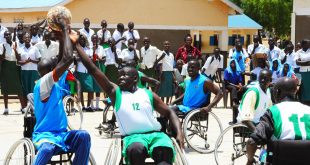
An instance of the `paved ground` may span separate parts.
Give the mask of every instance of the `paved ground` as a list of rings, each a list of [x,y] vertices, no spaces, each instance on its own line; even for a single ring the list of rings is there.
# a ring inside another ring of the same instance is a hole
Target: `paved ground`
[[[10,106],[9,104],[10,111],[10,115],[6,116],[2,115],[3,111],[3,99],[0,102],[0,114],[1,112],[0,119],[0,164],[2,164],[4,158],[11,145],[16,141],[22,137],[23,127],[23,117],[19,111],[20,106],[17,100],[10,100]],[[84,113],[84,123],[83,128],[90,132],[92,140],[92,146],[91,151],[95,157],[97,164],[101,165],[104,161],[110,144],[112,139],[104,136],[100,136],[97,130],[94,129],[101,121],[102,112],[96,112],[92,113]],[[188,161],[192,164],[206,164],[211,165],[215,164],[214,156],[212,152],[212,154],[200,154],[188,148],[186,149]],[[231,121],[231,116],[232,114],[230,109],[215,108],[213,111],[220,119],[224,129],[228,126],[228,122]],[[214,138],[209,135],[209,139]],[[220,103],[218,104],[221,106],[224,104]]]

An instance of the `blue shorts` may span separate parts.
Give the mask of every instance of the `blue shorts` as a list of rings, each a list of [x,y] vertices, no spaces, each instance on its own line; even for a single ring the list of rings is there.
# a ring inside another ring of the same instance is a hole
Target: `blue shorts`
[[[196,108],[194,108],[182,105],[177,105],[180,111],[184,113],[186,113],[194,109]]]

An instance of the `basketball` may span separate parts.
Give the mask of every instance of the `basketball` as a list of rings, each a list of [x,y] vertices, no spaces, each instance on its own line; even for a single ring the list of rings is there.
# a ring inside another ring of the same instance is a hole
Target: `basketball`
[[[53,30],[57,31],[61,31],[61,28],[59,27],[55,21],[56,20],[59,18],[63,18],[66,22],[68,24],[72,23],[71,22],[72,17],[71,12],[65,7],[61,6],[57,6],[50,9],[47,15],[47,22],[49,27]]]

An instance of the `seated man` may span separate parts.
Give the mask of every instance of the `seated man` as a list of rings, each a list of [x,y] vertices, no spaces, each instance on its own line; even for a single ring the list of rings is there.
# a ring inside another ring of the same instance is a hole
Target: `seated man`
[[[268,88],[271,82],[271,73],[268,69],[263,69],[259,74],[259,78],[258,83],[252,83],[249,87],[249,88],[243,96],[240,104],[238,110],[239,111],[237,119],[238,121],[243,123],[252,131],[254,131],[255,127],[255,126],[259,121],[260,117],[264,114],[269,107],[272,106],[271,96],[269,88]]]
[[[270,141],[272,137],[279,140],[309,140],[308,131],[310,122],[309,118],[310,114],[310,107],[306,105],[302,104],[296,100],[297,84],[295,80],[287,77],[278,79],[274,86],[274,92],[275,100],[276,104],[269,108],[261,118],[259,123],[256,127],[254,133],[252,133],[247,143],[247,150],[248,160],[247,164],[249,165],[254,162],[254,155],[258,145],[265,145]]]
[[[131,67],[124,67],[119,72],[118,85],[111,82],[93,63],[87,56],[80,45],[78,43],[76,47],[82,61],[88,70],[111,100],[114,106],[114,110],[121,134],[123,136],[124,146],[122,153],[128,163],[135,165],[144,164],[148,155],[152,157],[156,164],[171,164],[174,156],[174,152],[171,140],[169,138],[165,133],[160,132],[161,126],[154,116],[153,111],[155,110],[165,117],[168,118],[172,126],[172,130],[176,132],[176,139],[183,149],[183,134],[181,130],[180,123],[176,115],[161,100],[158,95],[146,89],[137,88],[138,74],[137,70]]]
[[[54,154],[61,152],[75,152],[73,163],[74,164],[86,165],[88,161],[90,148],[90,135],[85,131],[80,130],[72,131],[67,131],[68,124],[66,115],[63,104],[63,97],[69,94],[68,85],[66,82],[68,71],[66,71],[73,61],[72,50],[73,52],[71,41],[69,37],[69,27],[68,27],[63,19],[59,19],[58,24],[62,27],[62,31],[56,33],[60,43],[59,63],[57,64],[57,58],[44,59],[38,63],[38,70],[41,77],[36,84],[34,90],[34,108],[36,123],[32,136],[32,140],[38,152],[34,162],[35,165],[42,165],[47,164]],[[70,34],[72,38],[74,35]]]
[[[212,107],[213,107],[219,102],[222,97],[222,92],[210,79],[203,75],[199,73],[199,67],[200,65],[198,61],[199,60],[193,59],[188,62],[188,73],[190,78],[188,78],[184,80],[185,86],[185,92],[180,97],[175,100],[172,104],[179,102],[183,99],[183,105],[173,106],[172,109],[177,113],[181,111],[182,113],[186,113],[194,109],[199,108],[203,111],[210,112]],[[211,94],[211,92],[216,95],[212,101],[212,102],[205,106]]]

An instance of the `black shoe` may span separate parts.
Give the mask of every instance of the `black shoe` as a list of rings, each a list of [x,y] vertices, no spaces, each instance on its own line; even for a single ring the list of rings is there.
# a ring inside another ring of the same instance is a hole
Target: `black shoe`
[[[95,112],[95,110],[90,107],[88,107],[84,109],[86,110],[84,111],[89,112]]]
[[[97,108],[96,111],[103,111],[103,109],[101,108]]]
[[[8,111],[6,111],[2,114],[4,115],[8,115]]]

